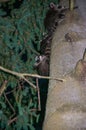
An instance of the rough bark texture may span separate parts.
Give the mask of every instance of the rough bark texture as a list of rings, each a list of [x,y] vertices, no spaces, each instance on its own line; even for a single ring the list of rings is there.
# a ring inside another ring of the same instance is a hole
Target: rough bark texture
[[[55,80],[50,80],[49,85],[48,97],[47,101],[46,110],[46,114],[43,127],[43,130],[85,130],[86,128],[86,60],[83,60],[83,56],[86,46],[86,25],[85,25],[75,11],[71,12],[67,12],[66,17],[62,24],[58,27],[54,35],[52,43],[51,59],[50,68],[50,76],[57,77],[64,79],[63,83]]]

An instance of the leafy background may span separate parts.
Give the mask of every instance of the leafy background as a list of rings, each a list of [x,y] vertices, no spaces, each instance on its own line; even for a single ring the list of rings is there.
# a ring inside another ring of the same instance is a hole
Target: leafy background
[[[48,9],[48,6],[50,2],[59,2],[56,0],[52,0],[54,1],[48,0],[11,0],[7,2],[0,3],[0,66],[2,66],[10,70],[22,73],[37,73],[34,69],[33,67],[34,63],[34,59],[37,54],[39,54],[40,48],[40,41],[42,40],[43,36],[43,35],[46,31],[43,24],[44,20],[44,18]],[[6,88],[6,89],[0,98],[0,130],[31,130],[40,129],[42,128],[38,128],[40,121],[40,112],[38,112],[38,100],[37,91],[33,89],[30,85],[25,82],[21,81],[19,78],[4,72],[0,70],[0,88],[1,88],[4,82],[7,81]],[[35,79],[29,78],[30,81],[35,84]]]

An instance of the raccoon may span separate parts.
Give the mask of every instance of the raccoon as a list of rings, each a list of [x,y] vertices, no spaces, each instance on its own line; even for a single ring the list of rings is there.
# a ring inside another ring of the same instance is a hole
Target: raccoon
[[[50,32],[53,33],[58,25],[64,20],[66,11],[70,10],[69,9],[69,7],[66,7],[59,4],[57,6],[55,3],[51,2],[49,6],[49,8],[48,12],[47,12],[44,20],[44,24],[45,28],[48,32],[49,34]],[[79,6],[75,6],[74,9],[77,9],[78,7]]]
[[[41,56],[36,56],[35,61],[34,67],[37,69],[38,74],[44,76],[48,76],[49,74],[49,61],[48,57],[44,55],[39,55]]]
[[[52,2],[51,4],[50,2],[49,9],[44,20],[44,25],[46,30],[50,33],[50,32],[54,32],[56,28],[61,21],[63,21],[64,17],[65,17],[65,13],[64,13],[66,9],[65,6],[57,5]]]
[[[38,73],[39,74],[44,76],[48,76],[49,74],[49,65],[50,59],[51,49],[51,45],[54,32],[60,20],[64,18],[65,14],[63,13],[65,8],[65,7],[58,5],[53,4],[55,3],[50,3],[50,10],[48,11],[44,20],[44,25],[48,32],[44,37],[40,43],[40,55],[38,56],[36,56],[35,61],[35,68],[37,69]]]
[[[36,56],[35,61],[35,67],[37,70],[38,74],[44,76],[48,76],[49,74],[49,65],[50,57],[51,49],[52,35],[48,35],[41,41],[40,46],[40,55]]]

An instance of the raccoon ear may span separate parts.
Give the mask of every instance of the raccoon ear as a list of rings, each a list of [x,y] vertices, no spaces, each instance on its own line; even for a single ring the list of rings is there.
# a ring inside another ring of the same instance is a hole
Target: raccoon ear
[[[49,6],[50,6],[51,9],[54,9],[56,5],[52,2],[51,2]]]

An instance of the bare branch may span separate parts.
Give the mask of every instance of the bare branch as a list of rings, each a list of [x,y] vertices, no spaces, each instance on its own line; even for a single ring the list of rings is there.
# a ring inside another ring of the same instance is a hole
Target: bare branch
[[[16,121],[17,119],[17,117],[14,117],[14,118],[8,121],[8,125],[9,125]]]
[[[36,84],[38,92],[38,110],[41,111],[41,103],[40,96],[40,92],[38,82],[38,78],[36,78]]]
[[[17,73],[19,72],[12,71],[1,66],[0,65],[0,70],[1,70],[12,75],[19,77],[19,78],[24,80],[25,81],[31,86],[35,89],[37,89],[37,88],[33,83],[26,79],[28,78],[25,77],[31,77],[45,79],[56,80],[62,82],[65,80],[63,79],[53,77],[43,76],[42,76],[35,74],[21,73]],[[4,91],[4,89],[3,89],[1,91],[0,89],[0,94],[1,96]],[[5,84],[4,86],[6,86]]]
[[[10,102],[7,97],[5,93],[4,92],[4,96],[7,102],[14,113],[15,113],[15,110]]]
[[[36,86],[28,80],[26,79],[22,73],[20,73],[13,71],[7,69],[1,66],[0,65],[0,70],[1,70],[5,72],[13,75],[25,80],[26,82],[34,88],[36,89]]]
[[[6,88],[7,82],[7,81],[6,79],[0,88],[0,96],[1,96]]]
[[[64,79],[53,77],[46,76],[42,76],[35,74],[21,73],[15,72],[7,69],[1,66],[0,65],[0,70],[2,70],[3,71],[11,74],[19,77],[25,80],[24,77],[24,76],[38,78],[47,79],[61,81],[59,82],[64,82]]]

